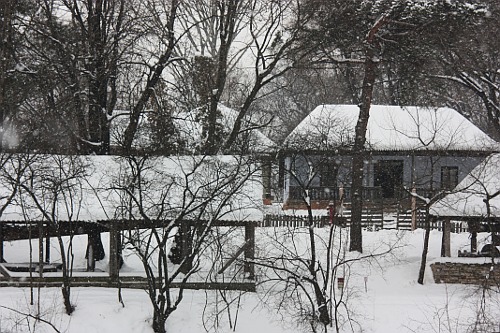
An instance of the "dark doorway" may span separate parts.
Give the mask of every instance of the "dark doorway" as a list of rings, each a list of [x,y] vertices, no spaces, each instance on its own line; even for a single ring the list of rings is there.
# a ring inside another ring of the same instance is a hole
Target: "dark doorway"
[[[402,187],[403,181],[403,161],[399,160],[381,160],[374,164],[374,186],[381,187],[382,193],[382,198],[396,198],[396,190]]]

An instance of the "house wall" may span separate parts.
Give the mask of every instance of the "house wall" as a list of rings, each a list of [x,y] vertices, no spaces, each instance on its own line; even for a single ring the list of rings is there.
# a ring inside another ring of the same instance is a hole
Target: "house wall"
[[[435,189],[441,188],[441,168],[445,166],[452,167],[458,167],[458,182],[464,179],[466,175],[470,173],[484,158],[480,157],[454,156],[406,156],[389,155],[385,156],[374,156],[367,162],[365,170],[365,186],[374,186],[374,164],[381,160],[403,160],[403,186],[410,188],[414,180],[416,188]]]
[[[368,187],[373,187],[375,183],[374,169],[376,164],[383,160],[403,161],[403,185],[410,189],[414,181],[416,187],[422,189],[437,189],[441,188],[441,168],[445,166],[458,168],[458,182],[464,179],[466,175],[484,159],[483,157],[455,156],[421,156],[379,155],[371,155],[365,160],[363,186]],[[335,164],[338,166],[337,183],[346,186],[350,186],[351,180],[351,156],[318,156],[296,155],[286,157],[285,162],[286,175],[284,178],[285,182],[284,187],[285,192],[284,197],[285,201],[288,200],[288,194],[290,190],[290,186],[299,186],[318,187],[322,186],[321,176],[322,168],[325,163]]]

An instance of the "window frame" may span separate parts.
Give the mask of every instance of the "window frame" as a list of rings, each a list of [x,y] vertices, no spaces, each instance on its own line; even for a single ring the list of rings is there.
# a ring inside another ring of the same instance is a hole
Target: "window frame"
[[[459,167],[457,166],[441,166],[441,179],[440,181],[441,189],[447,190],[451,190],[455,188],[458,184]]]

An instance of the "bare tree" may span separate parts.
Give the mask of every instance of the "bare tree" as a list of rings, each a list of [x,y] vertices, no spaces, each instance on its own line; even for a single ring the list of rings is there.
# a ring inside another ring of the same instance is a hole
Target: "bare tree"
[[[87,171],[84,159],[78,156],[64,156],[52,155],[50,156],[38,156],[37,160],[31,161],[27,166],[23,177],[24,181],[19,184],[17,204],[21,207],[23,214],[27,221],[34,220],[40,221],[38,228],[42,229],[42,221],[46,222],[46,227],[56,234],[61,260],[62,277],[63,283],[61,289],[66,313],[70,315],[74,310],[74,306],[71,302],[71,279],[73,263],[73,258],[71,250],[71,234],[69,246],[65,242],[61,229],[68,226],[71,231],[71,223],[78,219],[83,198],[81,188]],[[42,256],[40,252],[40,260],[42,263]],[[43,270],[43,264],[39,269]],[[66,222],[66,226],[61,225]]]
[[[331,199],[335,198],[328,222],[323,219],[321,223],[313,215],[314,193],[312,189],[320,177],[324,177],[320,167],[329,161],[327,156],[310,156],[298,153],[294,160],[296,165],[300,163],[308,166],[309,173],[304,175],[291,168],[287,168],[287,173],[297,188],[296,193],[308,211],[304,219],[304,228],[290,228],[279,231],[270,231],[270,241],[265,243],[273,245],[262,250],[255,263],[262,268],[265,283],[270,289],[266,294],[278,308],[284,311],[291,311],[293,316],[297,316],[312,332],[328,331],[330,327],[336,332],[347,330],[357,331],[362,328],[356,326],[355,311],[349,306],[349,300],[352,296],[348,284],[351,266],[357,262],[369,262],[383,256],[390,256],[392,251],[400,246],[399,239],[389,242],[376,251],[362,256],[352,257],[348,255],[347,246],[349,239],[348,232],[343,227],[346,221],[342,215],[343,193],[331,193]],[[339,183],[345,182],[346,174],[330,173],[329,176]]]
[[[23,44],[19,41],[21,34],[19,22],[19,17],[22,16],[28,5],[25,1],[12,1],[3,1],[0,5],[0,18],[1,22],[0,31],[0,120],[0,147],[5,144],[4,140],[7,136],[9,124],[15,111],[26,96],[26,93],[19,82],[24,79],[26,85],[29,81],[27,75],[23,75],[27,68],[23,67],[22,62]]]
[[[186,87],[179,83],[188,78],[196,93],[185,107],[198,108],[199,120],[203,127],[204,141],[200,143],[202,151],[214,154],[220,151],[225,152],[237,149],[237,137],[248,131],[245,121],[251,113],[254,103],[266,93],[262,89],[286,73],[293,65],[293,49],[299,27],[307,18],[302,16],[296,1],[279,1],[243,0],[240,1],[197,2],[193,5],[181,6],[179,10],[188,14],[186,20],[179,21],[180,25],[184,26],[187,32],[177,51],[192,63],[188,67],[174,68],[177,79],[172,90],[177,91]],[[217,121],[221,117],[219,109],[220,102],[238,111],[228,130],[222,134]],[[182,90],[181,98],[190,95]]]
[[[9,206],[15,205],[26,170],[36,158],[20,154],[4,153],[0,155],[0,180],[2,188],[2,194],[0,197],[0,217],[7,210]],[[0,262],[4,262],[3,241],[3,226],[0,229]]]
[[[26,32],[24,35],[30,57],[33,74],[37,82],[37,89],[30,94],[31,98],[24,106],[24,111],[34,117],[43,117],[44,110],[40,103],[50,110],[50,114],[59,125],[66,136],[72,140],[70,149],[80,152],[109,153],[110,138],[109,131],[110,122],[108,118],[112,115],[119,96],[119,69],[124,57],[136,35],[134,30],[135,18],[125,13],[132,7],[132,2],[123,0],[117,1],[90,1],[42,0],[37,2],[39,9],[24,18],[23,25]],[[57,133],[44,133],[47,137]]]
[[[200,270],[200,255],[206,247],[215,222],[224,216],[249,208],[255,204],[246,196],[250,195],[245,188],[254,182],[253,178],[257,169],[255,164],[246,157],[214,157],[194,156],[163,158],[134,157],[130,156],[119,160],[121,172],[111,185],[112,191],[119,194],[121,203],[128,203],[123,209],[121,217],[125,223],[130,222],[131,233],[125,232],[125,245],[132,248],[143,264],[147,276],[148,286],[147,290],[153,309],[153,328],[155,332],[165,332],[165,322],[182,301],[186,285],[194,274]],[[172,283],[178,283],[176,289],[172,288]],[[174,238],[179,241],[174,247]],[[172,252],[175,247],[178,253]]]
[[[500,104],[499,100],[500,94],[498,69],[500,69],[498,39],[494,36],[498,26],[498,21],[500,14],[500,7],[496,1],[483,1],[485,15],[478,18],[469,26],[467,30],[455,36],[452,43],[443,43],[438,45],[437,56],[434,61],[436,65],[429,71],[424,72],[430,77],[436,80],[436,85],[446,85],[448,90],[457,90],[457,94],[462,95],[448,97],[448,103],[453,104],[466,102],[462,96],[468,92],[475,96],[474,104],[469,103],[469,108],[459,109],[467,118],[471,118],[485,129],[493,138],[498,139],[500,131]]]

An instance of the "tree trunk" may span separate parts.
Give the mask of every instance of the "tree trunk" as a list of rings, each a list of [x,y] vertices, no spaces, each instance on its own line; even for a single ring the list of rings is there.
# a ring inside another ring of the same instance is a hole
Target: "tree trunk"
[[[364,75],[361,96],[361,103],[359,107],[360,110],[358,120],[355,129],[355,136],[353,149],[352,166],[352,178],[351,193],[352,209],[350,235],[350,251],[357,251],[362,253],[362,236],[361,223],[363,199],[362,196],[363,187],[364,151],[364,146],[366,139],[366,133],[373,94],[373,88],[375,83],[378,60],[376,59],[377,49],[376,33],[388,22],[389,16],[387,15],[377,20],[369,32],[366,39],[366,44],[364,66]]]
[[[366,139],[366,133],[373,92],[373,86],[375,82],[377,63],[373,61],[374,51],[370,46],[366,51],[365,70],[365,76],[363,82],[362,98],[358,121],[355,130],[355,140],[353,149],[352,166],[352,183],[351,188],[352,194],[351,198],[352,204],[351,227],[350,232],[350,251],[355,251],[362,252],[362,236],[361,223],[363,199],[362,195],[363,189],[364,161],[364,146]]]
[[[424,277],[425,273],[427,256],[429,246],[430,230],[431,232],[430,223],[430,217],[428,212],[428,208],[426,208],[425,230],[424,244],[423,247],[421,262],[420,268],[419,270],[418,283],[423,285]]]
[[[63,239],[59,232],[57,232],[57,239],[61,256],[62,272],[62,277],[63,283],[61,288],[63,299],[64,306],[65,308],[66,314],[71,315],[75,309],[71,303],[70,291],[71,289],[71,282],[68,261],[67,263],[66,257],[66,253]],[[52,227],[58,229],[58,225],[54,224]],[[47,228],[51,226],[48,223]]]
[[[162,314],[158,314],[156,310],[154,313],[153,320],[153,325],[152,323],[153,331],[156,333],[166,333],[166,331],[165,326],[167,317],[166,316]]]
[[[2,15],[2,19],[0,23],[0,90],[0,151],[3,151],[3,144],[4,122],[8,115],[10,108],[7,93],[7,86],[8,82],[7,77],[9,63],[12,59],[11,53],[12,43],[12,19],[15,3],[14,1],[2,1],[0,4],[0,12]]]

